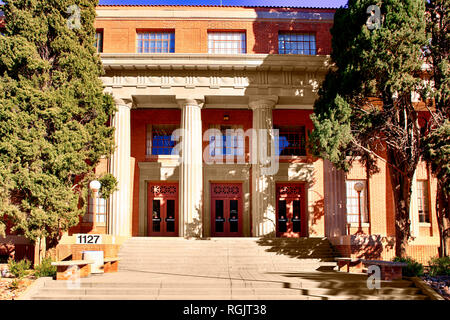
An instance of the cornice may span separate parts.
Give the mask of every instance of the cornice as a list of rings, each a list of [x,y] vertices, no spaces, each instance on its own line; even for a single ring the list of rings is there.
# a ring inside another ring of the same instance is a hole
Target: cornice
[[[191,70],[237,70],[242,71],[246,70],[279,71],[326,72],[330,67],[330,57],[326,55],[313,56],[301,55],[258,54],[235,54],[229,55],[200,53],[194,54],[171,53],[167,54],[148,54],[126,53],[102,53],[100,56],[105,70]]]

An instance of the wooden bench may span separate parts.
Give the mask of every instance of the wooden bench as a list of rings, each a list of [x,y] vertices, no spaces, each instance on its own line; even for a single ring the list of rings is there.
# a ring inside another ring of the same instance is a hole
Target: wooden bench
[[[367,266],[375,265],[379,267],[380,267],[381,273],[381,280],[391,280],[402,279],[402,268],[407,266],[407,263],[397,262],[386,261],[376,260],[362,260],[362,263]]]
[[[56,280],[74,280],[79,278],[88,277],[91,272],[91,265],[95,262],[91,260],[72,260],[70,261],[64,261],[52,262],[51,265],[57,267]]]
[[[338,270],[341,271],[343,267],[347,267],[346,273],[347,272],[361,272],[362,270],[362,263],[361,259],[357,258],[344,257],[334,258],[337,262],[338,266]]]
[[[105,273],[116,272],[118,271],[118,266],[120,259],[117,257],[111,257],[107,258],[104,258],[104,262],[103,269]]]

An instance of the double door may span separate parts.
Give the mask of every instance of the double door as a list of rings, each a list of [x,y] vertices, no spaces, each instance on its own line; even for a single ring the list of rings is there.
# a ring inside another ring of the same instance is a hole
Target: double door
[[[306,236],[306,225],[305,204],[306,206],[305,197],[305,190],[303,184],[277,184],[276,191],[276,198],[277,202],[276,215],[277,222],[276,229],[276,233],[277,237],[297,237]]]
[[[148,226],[147,234],[150,236],[178,236],[178,183],[148,183],[148,212],[147,216]]]
[[[214,237],[233,237],[242,236],[243,225],[242,202],[242,184],[236,183],[211,183],[211,235]]]

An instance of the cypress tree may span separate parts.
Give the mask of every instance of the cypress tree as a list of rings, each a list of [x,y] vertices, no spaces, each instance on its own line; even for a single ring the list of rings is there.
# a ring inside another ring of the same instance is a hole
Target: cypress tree
[[[56,240],[65,231],[78,223],[85,207],[82,199],[86,199],[88,182],[101,157],[110,154],[113,144],[113,129],[106,125],[116,109],[111,96],[103,94],[103,87],[99,76],[103,73],[101,62],[94,46],[94,22],[96,14],[95,10],[98,0],[6,0],[3,8],[6,24],[4,33],[0,40],[0,211],[12,226],[12,230],[33,241],[46,237]]]
[[[450,101],[450,77],[449,62],[450,34],[448,30],[449,20],[450,2],[442,0],[430,0],[427,4],[427,27],[429,42],[425,51],[431,69],[429,77],[434,82],[426,87],[423,96],[428,98],[428,109],[431,115],[428,127],[429,132],[423,142],[424,158],[429,164],[433,173],[437,178],[437,191],[436,212],[441,243],[440,250],[440,256],[448,256],[448,248],[450,237],[450,209],[449,205],[450,195]]]
[[[385,0],[381,1],[361,0],[349,0],[346,8],[337,9],[332,30],[332,59],[336,67],[326,76],[315,105],[312,118],[315,128],[311,135],[311,148],[315,154],[328,159],[338,167],[347,170],[357,155],[366,167],[369,175],[378,171],[377,160],[387,161],[395,204],[395,212],[396,256],[405,256],[407,243],[410,237],[409,209],[412,181],[421,153],[420,148],[421,132],[418,114],[411,97],[412,93],[418,91],[422,83],[422,71],[421,48],[426,44],[425,15],[425,4],[423,0]],[[380,28],[373,28],[366,24],[368,17],[367,10],[369,6],[375,4],[380,8]]]

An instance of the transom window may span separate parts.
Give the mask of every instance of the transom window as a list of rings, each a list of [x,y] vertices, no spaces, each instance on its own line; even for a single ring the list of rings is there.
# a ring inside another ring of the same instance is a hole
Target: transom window
[[[96,204],[96,223],[101,224],[106,224],[106,218],[107,200],[104,198],[102,198],[100,192],[97,197],[95,202]],[[88,222],[92,223],[93,221],[94,204],[94,200],[93,197],[89,196],[88,201],[87,211],[83,217],[83,222]]]
[[[423,222],[428,223],[430,222],[429,211],[429,207],[428,186],[428,181],[426,180],[418,180],[417,183],[417,201],[419,217],[419,222]]]
[[[172,141],[172,134],[178,127],[177,125],[167,124],[160,125],[148,125],[147,128],[146,155],[171,155],[173,149],[177,141]]]
[[[208,32],[208,53],[229,54],[237,54],[246,53],[246,36],[245,32]]]
[[[361,219],[362,223],[366,223],[368,221],[367,212],[367,198],[366,194],[367,187],[366,180],[346,180],[346,195],[347,199],[346,203],[347,213],[347,223],[359,223],[358,197],[358,193],[355,189],[355,184],[359,182],[363,183],[364,187],[361,193],[360,205],[361,207]]]
[[[306,135],[304,126],[274,126],[274,129],[279,129],[278,148],[277,156],[302,156],[306,155]]]
[[[315,35],[310,33],[298,33],[284,32],[279,34],[278,38],[279,46],[279,54],[295,54],[312,55],[316,55],[316,42]]]
[[[175,45],[175,36],[173,32],[138,32],[137,35],[137,53],[172,53],[176,51],[174,51]]]
[[[213,136],[215,135],[210,136],[210,156],[218,156],[222,155],[225,156],[229,155],[234,156],[244,156],[244,137],[242,129],[242,126],[236,125],[214,125],[210,127],[221,131],[221,137]]]
[[[97,53],[99,53],[103,52],[103,31],[101,30],[97,30],[95,36],[95,47],[97,51]]]

